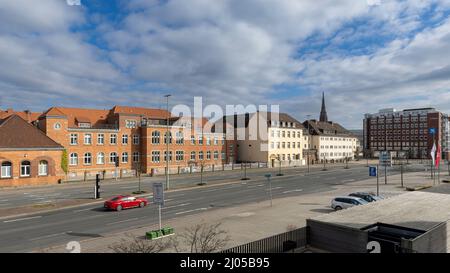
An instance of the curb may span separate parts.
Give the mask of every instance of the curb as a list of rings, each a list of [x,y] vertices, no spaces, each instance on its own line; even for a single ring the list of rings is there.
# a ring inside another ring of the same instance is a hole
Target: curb
[[[425,185],[423,186],[418,186],[413,188],[411,187],[407,187],[406,190],[409,191],[417,191],[433,187],[430,185]]]

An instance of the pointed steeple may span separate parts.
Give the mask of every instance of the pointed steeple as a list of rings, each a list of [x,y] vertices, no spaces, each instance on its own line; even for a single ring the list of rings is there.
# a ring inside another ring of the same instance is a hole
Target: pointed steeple
[[[326,113],[325,98],[324,93],[323,91],[322,98],[322,104],[320,116],[320,121],[323,122],[328,122],[327,111]]]

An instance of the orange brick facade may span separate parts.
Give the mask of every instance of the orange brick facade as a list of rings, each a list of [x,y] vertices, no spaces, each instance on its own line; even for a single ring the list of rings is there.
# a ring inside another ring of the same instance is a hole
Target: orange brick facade
[[[0,186],[3,187],[52,184],[57,184],[59,181],[64,179],[64,173],[62,170],[61,165],[62,151],[45,150],[33,151],[24,150],[22,151],[0,151],[0,166],[4,165],[4,163],[11,163],[10,171],[12,175],[8,178],[0,178]],[[48,164],[46,169],[47,171],[45,175],[39,174],[39,163],[45,162]],[[21,169],[23,163],[29,164],[29,171],[22,172]]]

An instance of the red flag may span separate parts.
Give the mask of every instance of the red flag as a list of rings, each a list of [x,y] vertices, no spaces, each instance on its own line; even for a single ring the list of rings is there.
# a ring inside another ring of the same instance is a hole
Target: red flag
[[[435,166],[438,168],[439,168],[441,157],[441,147],[438,143],[437,147],[438,145],[437,149],[436,158]]]

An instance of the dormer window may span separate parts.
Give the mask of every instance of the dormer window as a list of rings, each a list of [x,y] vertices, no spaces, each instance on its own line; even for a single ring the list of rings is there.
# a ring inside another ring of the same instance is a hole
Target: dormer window
[[[126,120],[126,128],[137,128],[137,121],[135,120]]]
[[[78,123],[78,127],[81,128],[91,128],[91,124],[89,123]]]
[[[77,124],[79,128],[91,128],[91,123],[89,119],[87,118],[81,117],[77,117],[76,120]]]

